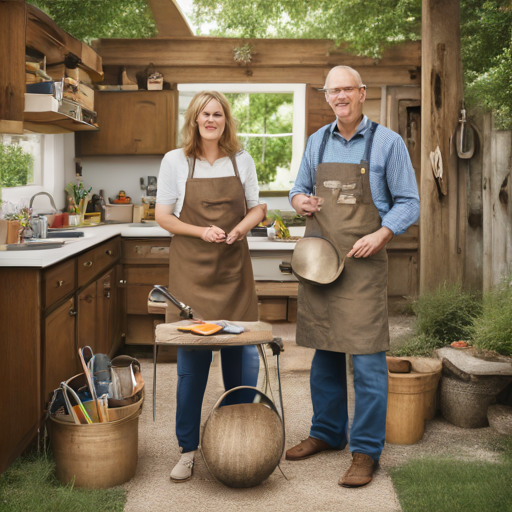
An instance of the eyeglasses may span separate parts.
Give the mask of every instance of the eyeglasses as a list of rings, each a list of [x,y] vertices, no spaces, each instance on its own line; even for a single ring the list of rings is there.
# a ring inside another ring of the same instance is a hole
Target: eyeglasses
[[[321,89],[321,91],[326,93],[330,96],[336,96],[343,92],[346,94],[350,94],[357,90],[361,89],[365,89],[366,91],[367,86],[365,85],[360,85],[362,86],[354,87],[355,86],[347,87],[335,88]]]

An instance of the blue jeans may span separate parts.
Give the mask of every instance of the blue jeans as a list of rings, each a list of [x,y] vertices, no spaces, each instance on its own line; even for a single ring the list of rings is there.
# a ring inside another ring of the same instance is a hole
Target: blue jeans
[[[183,453],[194,451],[198,448],[199,442],[202,403],[207,383],[212,356],[212,351],[202,350],[195,351],[178,348],[177,363],[178,379],[177,392],[176,435],[181,449]],[[221,349],[221,357],[223,377],[226,390],[243,385],[256,387],[259,369],[259,356],[256,346],[245,346],[243,347],[225,347]],[[231,405],[235,403],[249,403],[253,401],[254,393],[250,390],[245,390],[228,395],[222,405]]]
[[[353,355],[355,399],[355,412],[350,434],[349,448],[352,453],[364,453],[375,460],[379,459],[384,445],[386,421],[388,381],[388,375],[385,351],[374,354],[364,355]],[[311,394],[314,412],[310,436],[324,441],[334,448],[342,449],[346,446],[348,439],[347,387],[345,354],[317,349],[312,364],[310,378]]]

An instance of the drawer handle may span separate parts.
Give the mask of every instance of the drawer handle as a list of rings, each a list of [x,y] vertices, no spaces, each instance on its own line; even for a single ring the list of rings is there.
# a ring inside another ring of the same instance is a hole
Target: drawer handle
[[[72,310],[71,308],[69,311],[69,315],[71,316],[75,316],[77,315],[77,311]]]
[[[106,254],[110,256],[114,255],[113,254],[113,251],[109,249],[109,250],[106,251]]]
[[[94,264],[93,263],[92,261],[86,261],[88,262],[84,262],[83,265],[86,267],[90,267]]]
[[[292,270],[291,263],[287,262],[282,262],[279,266],[280,272],[287,275],[291,275],[292,274]]]
[[[57,281],[57,283],[56,288],[61,287],[63,286],[65,282],[64,280],[59,280],[61,281]]]

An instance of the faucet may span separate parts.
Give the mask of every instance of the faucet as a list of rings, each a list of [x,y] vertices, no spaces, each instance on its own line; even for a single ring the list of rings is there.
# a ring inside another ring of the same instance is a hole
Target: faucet
[[[57,210],[57,208],[54,199],[50,193],[43,191],[40,192],[35,194],[31,197],[29,204],[29,208],[32,208],[33,202],[35,198],[36,197],[40,195],[45,195],[49,197],[51,204],[51,205],[56,212]]]

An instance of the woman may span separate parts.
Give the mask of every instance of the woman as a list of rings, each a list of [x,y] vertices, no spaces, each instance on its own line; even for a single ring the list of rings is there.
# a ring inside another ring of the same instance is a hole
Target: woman
[[[182,147],[166,154],[162,162],[158,182],[156,218],[159,225],[175,235],[170,246],[170,280],[169,289],[179,300],[192,307],[196,316],[208,320],[258,321],[257,299],[247,241],[245,234],[266,217],[266,205],[258,205],[258,187],[255,166],[249,154],[241,149],[236,132],[236,121],[231,115],[230,105],[224,95],[217,92],[204,91],[195,95],[186,112]],[[178,375],[176,431],[182,457],[171,472],[171,481],[182,482],[192,477],[195,452],[198,446],[202,403],[212,356],[211,351],[178,349]],[[241,385],[256,386],[260,361],[255,346],[222,348],[221,353],[222,369],[226,390]],[[167,321],[178,320],[177,309],[175,318],[167,315]],[[242,401],[251,400],[247,395]]]

